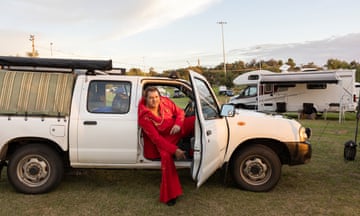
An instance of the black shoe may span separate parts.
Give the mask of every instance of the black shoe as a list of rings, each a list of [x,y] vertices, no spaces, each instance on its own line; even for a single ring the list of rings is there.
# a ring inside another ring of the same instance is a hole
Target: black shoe
[[[168,206],[174,206],[176,204],[176,200],[178,199],[175,198],[170,200],[166,203]]]

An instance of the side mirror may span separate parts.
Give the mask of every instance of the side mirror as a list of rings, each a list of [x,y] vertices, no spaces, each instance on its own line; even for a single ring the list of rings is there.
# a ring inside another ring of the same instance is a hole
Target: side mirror
[[[225,117],[231,117],[235,115],[235,106],[231,104],[223,104],[221,108],[221,111],[220,116]]]

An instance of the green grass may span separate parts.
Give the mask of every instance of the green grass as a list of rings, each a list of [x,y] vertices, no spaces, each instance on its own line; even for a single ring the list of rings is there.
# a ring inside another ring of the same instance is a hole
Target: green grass
[[[190,99],[191,98],[185,97],[181,97],[183,98],[171,98],[172,101],[180,107],[183,108],[185,108],[188,103],[189,103]],[[230,97],[224,96],[217,96],[219,103],[222,104],[228,102],[229,98]]]
[[[184,193],[174,207],[169,207],[159,202],[159,186],[162,173],[158,170],[88,170],[67,174],[59,187],[50,193],[41,195],[26,195],[15,192],[7,180],[5,169],[2,174],[0,182],[0,215],[188,215],[307,215],[360,215],[360,158],[359,154],[354,162],[347,162],[343,160],[343,142],[354,138],[356,120],[347,120],[339,125],[335,115],[331,120],[299,120],[304,125],[313,129],[313,136],[311,140],[313,148],[313,157],[309,164],[294,167],[284,166],[282,170],[282,176],[279,183],[274,190],[266,193],[257,193],[245,191],[238,189],[228,180],[226,186],[220,172],[215,173],[203,186],[197,190],[187,169],[178,170]]]

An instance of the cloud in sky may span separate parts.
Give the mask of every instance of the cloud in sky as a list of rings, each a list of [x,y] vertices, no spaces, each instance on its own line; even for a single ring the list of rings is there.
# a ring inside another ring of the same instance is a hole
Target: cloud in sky
[[[80,0],[74,0],[70,2],[59,0],[5,0],[7,10],[3,10],[2,18],[8,18],[2,28],[11,29],[16,29],[24,31],[48,31],[57,33],[61,32],[76,32],[79,38],[83,34],[105,38],[118,39],[163,26],[185,17],[200,13],[215,3],[219,2],[220,0],[153,0],[106,0],[102,1]]]
[[[120,66],[129,68],[134,67],[164,69],[183,67],[196,64],[200,60],[202,65],[216,65],[222,61],[221,28],[217,21],[226,21],[225,30],[225,49],[227,53],[227,60],[241,60],[242,56],[234,55],[231,50],[240,49],[261,44],[279,44],[318,40],[334,36],[360,32],[357,22],[360,18],[360,14],[357,9],[360,5],[359,0],[345,0],[340,3],[336,0],[305,0],[301,1],[275,0],[271,1],[257,0],[248,1],[244,0],[106,0],[102,1],[88,0],[2,0],[0,18],[1,22],[0,29],[0,55],[23,55],[31,50],[30,34],[36,35],[35,45],[41,57],[78,58],[110,58]]]
[[[106,0],[102,1],[86,0],[74,0],[70,1],[56,0],[3,0],[2,5],[7,10],[2,10],[0,17],[2,24],[0,28],[0,34],[3,39],[0,43],[1,51],[0,55],[24,55],[31,50],[31,45],[28,39],[30,34],[34,34],[36,38],[36,48],[42,57],[48,57],[52,56],[70,58],[113,58],[128,67],[135,67],[144,63],[143,56],[148,54],[146,61],[151,64],[153,55],[156,59],[156,52],[168,52],[168,50],[146,50],[150,45],[146,40],[149,36],[147,32],[163,28],[184,19],[201,13],[223,0]],[[170,52],[167,56],[174,54]],[[154,44],[153,40],[149,42]]]

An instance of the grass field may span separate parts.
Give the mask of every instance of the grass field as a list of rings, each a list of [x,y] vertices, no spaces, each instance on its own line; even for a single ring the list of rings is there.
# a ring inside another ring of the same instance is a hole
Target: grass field
[[[329,120],[300,120],[303,125],[313,128],[313,136],[311,140],[313,146],[313,155],[312,160],[309,164],[291,167],[283,166],[281,180],[275,189],[266,193],[259,193],[249,192],[238,189],[228,180],[226,186],[220,172],[215,173],[203,186],[197,190],[187,169],[179,170],[180,179],[182,183],[184,194],[173,208],[158,202],[160,178],[161,174],[159,170],[90,170],[73,172],[66,174],[60,186],[51,193],[40,195],[26,195],[15,192],[7,180],[5,168],[2,173],[0,183],[0,215],[208,215],[348,215],[360,215],[360,158],[359,154],[354,162],[347,162],[343,160],[343,142],[354,138],[355,124],[354,115],[347,117],[346,121],[340,124],[335,116]]]

